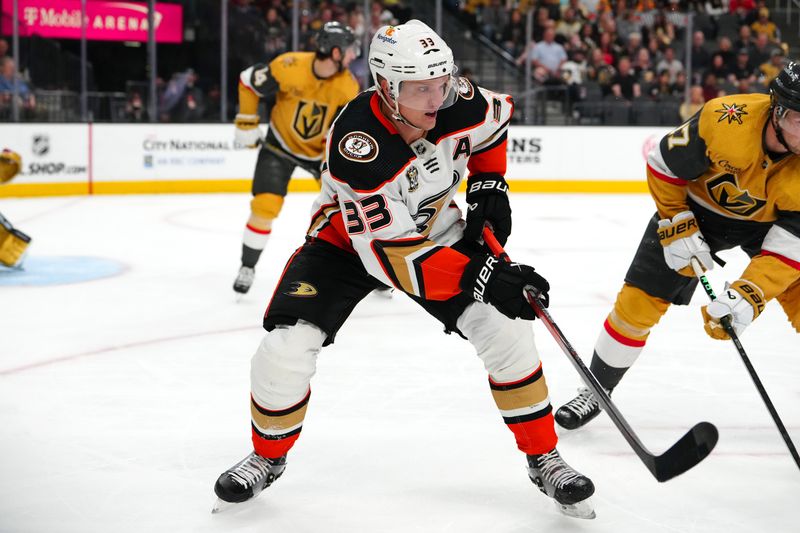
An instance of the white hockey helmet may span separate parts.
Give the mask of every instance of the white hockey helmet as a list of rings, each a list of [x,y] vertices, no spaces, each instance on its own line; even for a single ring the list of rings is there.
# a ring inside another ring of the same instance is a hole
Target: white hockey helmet
[[[400,115],[399,104],[418,110],[434,111],[448,107],[456,101],[458,92],[454,77],[457,69],[454,63],[452,50],[436,32],[420,20],[411,20],[404,24],[396,26],[384,26],[377,31],[371,42],[368,59],[371,73],[375,81],[379,94],[384,101],[394,112],[394,118],[403,122],[409,123]],[[416,91],[403,91],[403,82],[432,80],[443,77],[443,84],[437,87],[434,98],[423,94],[424,86]],[[380,87],[380,78],[387,80],[389,95],[392,101],[388,101]],[[437,108],[431,109],[431,104]]]

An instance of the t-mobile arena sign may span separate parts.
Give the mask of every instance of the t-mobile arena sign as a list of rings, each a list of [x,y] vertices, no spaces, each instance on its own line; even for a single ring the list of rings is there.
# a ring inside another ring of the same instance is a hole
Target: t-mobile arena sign
[[[124,41],[147,41],[148,33],[148,9],[146,3],[120,1],[88,0],[86,4],[86,35],[89,40]],[[81,39],[81,0],[18,0],[19,35],[25,37],[34,35],[47,38]],[[164,43],[182,43],[183,33],[182,6],[177,4],[156,3],[154,16],[156,41]],[[2,0],[2,34],[12,35],[12,26],[13,0]]]

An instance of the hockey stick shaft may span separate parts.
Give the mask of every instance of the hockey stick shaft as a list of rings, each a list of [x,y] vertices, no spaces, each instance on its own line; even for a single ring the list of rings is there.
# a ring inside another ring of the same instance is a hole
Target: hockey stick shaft
[[[526,298],[537,316],[548,330],[607,414],[636,454],[658,481],[663,482],[684,472],[695,465],[710,453],[716,443],[717,437],[716,429],[712,424],[702,423],[696,426],[671,448],[661,456],[656,456],[645,447],[592,372],[588,369],[551,316],[549,312],[541,303],[534,291],[526,289]],[[483,237],[493,254],[502,260],[510,262],[509,257],[488,227],[483,229]]]
[[[795,446],[751,362],[745,351],[731,322],[731,316],[725,316],[720,321],[725,331],[731,339],[752,380],[780,433],[796,465],[800,468],[800,456]],[[693,257],[691,263],[696,276],[711,301],[715,300],[716,296],[698,260]]]
[[[320,181],[320,172],[309,165],[309,162],[305,162],[282,149],[270,143],[265,139],[261,139],[258,143],[259,146],[276,156],[290,162],[312,174],[315,180]]]

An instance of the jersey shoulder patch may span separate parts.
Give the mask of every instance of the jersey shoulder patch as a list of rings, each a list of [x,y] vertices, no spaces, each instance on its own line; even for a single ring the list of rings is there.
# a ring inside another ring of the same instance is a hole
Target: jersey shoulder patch
[[[328,169],[333,179],[347,184],[355,191],[372,191],[393,180],[415,156],[409,147],[396,132],[390,129],[390,123],[385,123],[375,114],[378,112],[377,95],[374,91],[364,91],[347,105],[336,120],[330,134],[328,160]]]

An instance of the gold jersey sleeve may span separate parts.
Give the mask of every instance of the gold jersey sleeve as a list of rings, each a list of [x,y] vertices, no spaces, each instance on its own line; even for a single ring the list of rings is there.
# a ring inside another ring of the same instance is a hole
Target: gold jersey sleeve
[[[770,96],[757,94],[727,96],[710,100],[697,115],[663,138],[659,147],[648,156],[648,184],[661,216],[671,217],[688,207],[687,198],[718,215],[735,221],[772,224],[759,254],[752,259],[742,277],[758,285],[770,300],[800,278],[800,179],[800,157],[792,155],[777,156],[769,153],[764,144],[764,133],[770,111]]]
[[[358,94],[359,88],[357,81],[348,70],[344,70],[329,78],[321,79],[313,73],[313,62],[316,55],[312,52],[289,52],[276,57],[269,65],[270,75],[277,81],[279,88],[275,104],[272,109],[270,119],[270,127],[284,149],[296,156],[309,160],[322,160],[327,134],[338,110]]]

